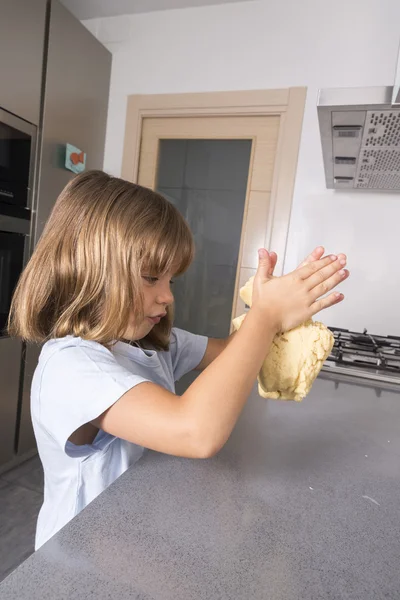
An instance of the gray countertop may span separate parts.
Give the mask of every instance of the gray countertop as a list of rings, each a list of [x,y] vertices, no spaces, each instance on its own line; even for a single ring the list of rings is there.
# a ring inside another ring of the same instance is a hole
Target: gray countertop
[[[400,393],[385,391],[378,397],[375,390],[319,378],[309,397],[300,404],[263,400],[253,393],[228,443],[218,456],[209,460],[187,460],[149,452],[52,539],[0,584],[0,600],[53,600],[86,598],[129,600],[248,600],[252,599],[295,600],[333,599],[384,600],[400,599]]]

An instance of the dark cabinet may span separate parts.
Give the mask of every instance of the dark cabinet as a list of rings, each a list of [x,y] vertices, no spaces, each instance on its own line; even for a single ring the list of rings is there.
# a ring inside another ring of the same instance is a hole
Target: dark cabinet
[[[43,65],[47,0],[0,0],[0,107],[38,126],[40,111]]]
[[[111,54],[59,1],[53,0],[51,6],[48,41],[45,97],[41,143],[39,148],[40,170],[36,224],[34,235],[34,243],[38,240],[54,204],[63,188],[74,175],[64,167],[65,143],[69,142],[87,154],[86,169],[102,169],[103,163],[111,67]],[[22,392],[21,419],[18,452],[24,454],[34,446],[34,440],[30,416],[30,389],[33,375],[41,348],[28,345],[26,355]]]
[[[71,143],[86,153],[86,169],[102,169],[103,163],[111,67],[111,53],[57,0],[53,0],[51,4],[47,57],[46,81],[42,137],[40,152],[41,168],[38,195],[39,200],[37,209],[36,242],[41,233],[57,197],[68,182],[73,176],[72,172],[64,169],[65,143]]]
[[[67,142],[83,150],[87,154],[86,169],[102,169],[103,163],[112,54],[57,0],[0,0],[0,113],[11,112],[9,119],[15,119],[14,115],[38,127],[38,143],[32,151],[34,157],[29,170],[30,183],[28,188],[33,199],[27,205],[34,208],[30,231],[31,249],[37,242],[58,195],[73,176],[72,172],[65,169],[65,150]],[[3,386],[0,391],[0,469],[16,458],[16,453],[21,456],[34,452],[35,444],[30,415],[30,389],[40,350],[40,345],[25,345],[4,335],[0,340],[0,378]],[[8,211],[25,211],[24,197],[17,194],[19,184],[26,186],[27,173],[23,173],[21,160],[14,161],[18,167],[17,179],[4,157],[13,147],[3,143],[0,163],[7,185],[0,186],[4,203],[13,194],[13,206],[8,206]],[[15,283],[6,270],[13,263],[4,261],[0,265],[3,269],[3,279]],[[4,325],[6,302],[0,294],[0,325]],[[6,130],[4,124],[0,136],[11,138],[10,127]],[[12,248],[5,233],[1,242]],[[4,248],[0,246],[0,253],[7,257]]]

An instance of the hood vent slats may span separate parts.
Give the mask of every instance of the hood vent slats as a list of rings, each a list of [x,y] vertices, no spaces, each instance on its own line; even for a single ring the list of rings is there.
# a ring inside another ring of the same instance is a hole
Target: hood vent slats
[[[400,107],[392,104],[393,87],[383,88],[359,88],[320,90],[318,102],[318,111],[327,188],[348,188],[367,190],[400,191]]]

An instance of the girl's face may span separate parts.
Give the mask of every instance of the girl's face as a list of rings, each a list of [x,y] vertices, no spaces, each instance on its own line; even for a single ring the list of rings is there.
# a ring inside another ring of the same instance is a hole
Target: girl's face
[[[142,323],[136,324],[131,321],[124,335],[125,339],[136,340],[140,340],[150,333],[151,329],[165,316],[167,307],[173,303],[174,298],[171,289],[172,279],[173,273],[170,272],[161,276],[154,276],[148,273],[142,274],[144,305],[144,319]]]

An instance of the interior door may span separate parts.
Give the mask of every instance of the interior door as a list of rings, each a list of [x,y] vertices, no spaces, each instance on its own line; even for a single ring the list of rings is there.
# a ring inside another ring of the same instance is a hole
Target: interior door
[[[267,234],[270,200],[280,123],[279,115],[263,116],[167,117],[160,118],[148,117],[143,120],[139,160],[138,183],[159,191],[176,206],[186,218],[193,233],[196,247],[196,257],[188,272],[176,281],[173,290],[175,298],[175,326],[210,337],[222,338],[229,335],[232,317],[242,314],[245,307],[238,294],[239,289],[257,269],[257,249],[265,245]],[[195,378],[195,374],[189,374],[176,385],[177,392],[182,393]]]
[[[264,246],[267,233],[268,215],[280,121],[279,115],[265,116],[237,116],[144,118],[142,129],[138,176],[138,183],[158,191],[174,203],[186,218],[194,235],[196,247],[196,257],[188,272],[176,281],[173,289],[176,305],[175,326],[211,337],[226,337],[230,331],[232,317],[242,313],[245,308],[238,295],[238,290],[255,271],[257,264],[257,248]]]

